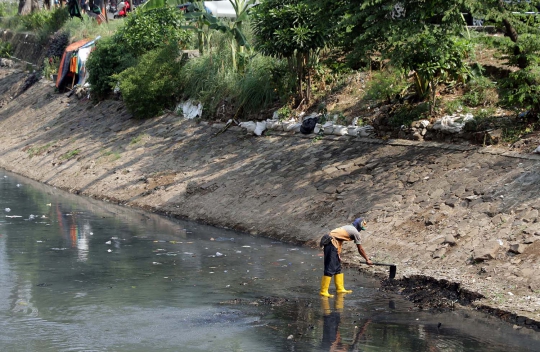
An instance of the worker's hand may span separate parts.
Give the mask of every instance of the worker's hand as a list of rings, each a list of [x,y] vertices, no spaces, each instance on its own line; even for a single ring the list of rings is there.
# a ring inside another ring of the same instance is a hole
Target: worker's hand
[[[366,260],[366,264],[367,264],[371,266],[373,265],[372,261],[368,259]]]

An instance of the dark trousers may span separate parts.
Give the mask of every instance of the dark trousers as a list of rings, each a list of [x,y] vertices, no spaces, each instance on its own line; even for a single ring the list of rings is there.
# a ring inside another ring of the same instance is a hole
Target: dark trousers
[[[332,276],[341,273],[341,263],[337,252],[337,248],[331,243],[324,246],[324,276]]]

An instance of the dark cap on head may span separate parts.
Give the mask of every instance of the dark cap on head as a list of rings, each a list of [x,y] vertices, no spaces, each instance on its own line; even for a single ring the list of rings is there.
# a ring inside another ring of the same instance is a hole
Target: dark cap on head
[[[364,224],[365,222],[364,218],[356,218],[352,224],[358,231],[361,231],[363,226],[363,222]]]

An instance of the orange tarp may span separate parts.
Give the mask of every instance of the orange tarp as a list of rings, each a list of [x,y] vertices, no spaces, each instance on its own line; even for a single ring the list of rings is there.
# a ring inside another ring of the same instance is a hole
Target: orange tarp
[[[63,73],[64,69],[64,65],[66,54],[77,50],[81,47],[87,43],[91,41],[91,39],[84,39],[73,43],[67,46],[62,56],[60,63],[60,65],[56,82],[56,87],[59,88],[62,81],[65,76]]]

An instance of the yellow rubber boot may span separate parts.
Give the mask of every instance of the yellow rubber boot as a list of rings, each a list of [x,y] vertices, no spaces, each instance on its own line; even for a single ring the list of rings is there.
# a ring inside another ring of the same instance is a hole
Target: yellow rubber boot
[[[324,276],[323,274],[322,278],[321,283],[320,295],[326,297],[333,297],[333,295],[329,294],[328,291],[332,277],[331,279],[331,276]]]
[[[334,276],[336,291],[338,293],[352,293],[352,290],[346,290],[344,287],[344,274],[342,273],[334,275]]]

